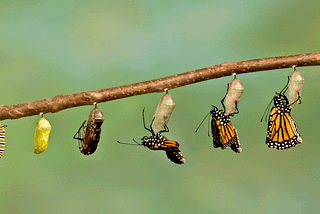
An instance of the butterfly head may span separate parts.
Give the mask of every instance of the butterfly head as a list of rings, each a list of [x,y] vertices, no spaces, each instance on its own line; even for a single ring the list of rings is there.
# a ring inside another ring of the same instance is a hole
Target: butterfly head
[[[222,111],[219,111],[217,107],[215,106],[211,106],[214,108],[210,111],[210,115],[211,114],[213,119],[219,120],[220,119],[222,115]]]

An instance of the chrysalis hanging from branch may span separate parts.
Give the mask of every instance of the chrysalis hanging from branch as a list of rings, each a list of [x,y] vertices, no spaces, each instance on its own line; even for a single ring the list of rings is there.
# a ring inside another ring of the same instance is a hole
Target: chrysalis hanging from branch
[[[49,122],[44,118],[43,119],[43,114],[42,117],[37,123],[35,127],[34,138],[34,152],[35,154],[39,154],[43,152],[47,149],[48,145],[48,140],[51,129],[51,126]]]
[[[240,98],[244,90],[243,84],[237,79],[235,74],[234,73],[234,78],[228,85],[228,87],[227,92],[225,96],[221,101],[225,111],[224,114],[226,115],[230,115],[237,114],[239,111],[237,107],[240,101]],[[223,103],[225,100],[225,104]]]
[[[80,127],[78,131],[74,136],[73,138],[79,140],[79,144],[80,152],[84,154],[84,155],[88,155],[93,154],[96,150],[100,137],[102,123],[104,122],[104,116],[100,109],[98,109],[96,104],[95,103],[95,108],[90,112],[88,117],[87,118]]]
[[[166,126],[175,107],[175,102],[171,95],[169,94],[167,90],[166,89],[166,94],[162,96],[162,97],[159,102],[156,110],[153,117],[154,119],[153,118],[152,128],[155,134],[156,134],[162,130],[164,130]]]
[[[289,94],[288,100],[291,108],[296,105],[301,103],[300,97],[301,95],[301,91],[305,80],[304,79],[300,72],[297,71],[295,66],[294,65],[294,70],[291,74],[288,79],[288,96]]]

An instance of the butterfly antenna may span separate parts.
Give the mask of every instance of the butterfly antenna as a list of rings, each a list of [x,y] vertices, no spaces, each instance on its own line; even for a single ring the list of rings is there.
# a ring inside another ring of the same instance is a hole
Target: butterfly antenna
[[[145,129],[152,133],[154,133],[153,130],[147,128],[145,124],[145,119],[144,114],[145,108],[143,108],[142,114],[143,120],[143,124]],[[153,120],[150,126],[152,129],[152,126]],[[153,119],[154,121],[154,118]]]
[[[282,90],[281,90],[279,94],[283,94],[282,95],[288,90],[288,86],[290,78],[288,75],[288,79],[287,83]]]
[[[267,112],[270,108],[271,104],[273,100],[273,98],[269,103],[265,111],[264,112],[260,121],[261,123],[263,120],[264,115],[265,117],[265,121],[267,121],[267,113],[266,115]]]
[[[210,111],[201,122],[199,126],[197,128],[195,132],[197,132],[200,127],[204,121],[208,116],[210,113]]]
[[[134,139],[133,140],[136,144],[129,143],[125,143],[123,142],[117,141],[117,143],[122,144],[135,146],[142,145],[140,144]]]

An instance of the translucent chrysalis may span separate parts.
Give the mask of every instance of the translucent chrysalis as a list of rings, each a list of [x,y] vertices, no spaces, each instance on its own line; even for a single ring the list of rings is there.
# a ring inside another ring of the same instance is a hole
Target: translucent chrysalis
[[[100,139],[101,127],[101,126],[104,121],[104,116],[100,109],[97,108],[97,105],[95,105],[95,108],[90,112],[88,117],[87,118],[80,127],[78,131],[74,136],[73,138],[79,140],[80,146],[79,144],[80,152],[85,155],[89,155],[94,153],[97,147],[97,145]]]
[[[5,149],[5,131],[4,126],[0,124],[0,158],[1,158]]]
[[[163,95],[159,102],[156,110],[153,117],[154,119],[153,118],[152,128],[155,134],[156,134],[162,130],[165,130],[165,126],[166,126],[175,107],[175,102],[171,95],[170,95],[167,90],[166,93],[164,96]]]
[[[288,84],[288,96],[289,94],[288,100],[290,105],[291,103],[290,107],[292,107],[300,103],[301,101],[300,102],[301,91],[305,80],[304,79],[300,72],[299,73],[296,69],[296,67],[294,67],[294,70],[289,77]]]
[[[51,130],[51,126],[49,122],[44,118],[42,117],[37,123],[35,127],[34,138],[34,152],[35,154],[39,154],[43,152],[47,149],[48,145],[48,142],[49,134]]]
[[[222,100],[221,102],[224,107],[225,111],[224,115],[231,115],[238,112],[237,106],[238,106],[240,99],[241,96],[244,90],[243,84],[234,76],[234,79],[228,84],[228,88],[227,92],[225,96]],[[223,101],[225,101],[225,104],[223,104]]]

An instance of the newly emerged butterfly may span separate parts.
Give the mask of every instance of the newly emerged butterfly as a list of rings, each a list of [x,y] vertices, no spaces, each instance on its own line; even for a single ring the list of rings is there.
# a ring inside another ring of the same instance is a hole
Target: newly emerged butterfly
[[[0,158],[1,158],[5,149],[5,131],[4,126],[0,124]]]
[[[211,124],[211,128],[213,140],[213,144],[214,148],[216,148],[220,147],[224,149],[230,146],[232,150],[238,153],[242,152],[241,146],[236,129],[231,125],[230,120],[230,116],[225,115],[223,111],[214,106],[212,106],[213,108],[210,112],[210,113],[212,117]]]
[[[74,136],[73,138],[79,140],[79,146],[80,152],[84,154],[84,155],[88,155],[93,154],[96,150],[99,140],[100,140],[101,126],[104,120],[104,116],[100,109],[97,108],[96,104],[95,107],[89,114],[89,115],[85,121],[83,122],[78,131]]]
[[[134,140],[135,144],[128,144],[131,145],[141,145],[150,149],[151,150],[162,150],[166,151],[166,154],[169,159],[173,162],[179,164],[184,164],[185,160],[179,149],[179,143],[175,141],[169,140],[160,133],[165,132],[169,132],[169,130],[167,126],[165,124],[164,128],[166,129],[159,131],[156,135],[152,127],[153,120],[150,126],[150,128],[147,128],[145,124],[144,113],[144,108],[142,114],[143,118],[143,122],[144,128],[150,132],[152,136],[145,136],[141,138],[142,142],[143,143],[138,143],[138,142]],[[123,144],[127,144],[129,143],[124,143],[117,141],[118,143]]]
[[[288,149],[295,146],[300,143],[302,143],[302,139],[290,114],[291,108],[287,98],[284,93],[288,89],[285,89],[275,95],[273,99],[274,105],[271,110],[268,122],[268,127],[267,132],[266,143],[268,147],[273,148],[279,150],[283,150]]]

